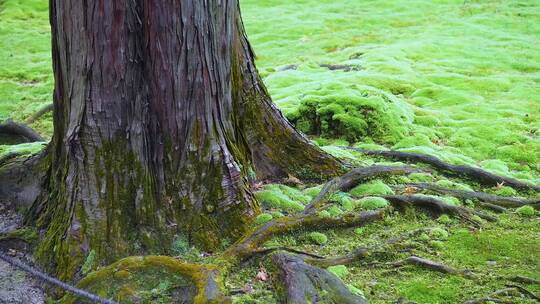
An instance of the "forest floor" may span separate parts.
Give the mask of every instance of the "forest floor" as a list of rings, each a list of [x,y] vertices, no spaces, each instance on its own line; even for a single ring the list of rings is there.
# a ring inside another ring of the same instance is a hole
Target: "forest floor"
[[[406,0],[395,1],[319,0],[286,1],[276,0],[242,0],[244,22],[256,53],[258,68],[274,100],[287,117],[326,151],[358,166],[377,164],[396,165],[401,163],[363,155],[342,147],[347,146],[379,150],[389,149],[434,155],[449,163],[476,166],[497,174],[540,185],[540,25],[540,1],[448,1]],[[395,250],[377,254],[351,265],[330,268],[355,292],[362,293],[372,303],[393,303],[401,299],[421,303],[460,303],[473,298],[484,297],[512,282],[514,276],[524,276],[540,281],[540,220],[538,210],[510,208],[494,222],[483,221],[481,226],[446,217],[432,219],[418,213],[396,214],[362,228],[319,231],[299,231],[272,239],[267,246],[283,246],[324,256],[337,256],[362,246],[375,246],[389,239],[420,228],[434,228],[409,238]],[[52,102],[52,80],[47,0],[2,0],[0,9],[0,120],[25,121],[41,108]],[[403,184],[430,183],[454,189],[482,191],[503,196],[521,196],[540,198],[537,193],[523,192],[504,185],[488,187],[433,172],[374,180],[336,197],[337,204],[326,211],[325,216],[338,216],[348,211],[382,208],[388,203],[373,196],[414,192]],[[256,220],[260,224],[274,218],[299,212],[320,189],[320,185],[286,185],[262,184],[256,195],[266,212]],[[255,278],[266,271],[264,263],[253,261],[227,277],[227,286],[240,292],[234,298],[236,303],[276,303],[271,282]],[[413,266],[399,266],[394,263],[415,255],[474,273],[474,278],[436,272]],[[205,256],[179,239],[170,247],[173,252],[191,261],[205,262]],[[0,155],[12,152],[34,153],[43,149],[45,142],[15,145],[0,142]],[[52,115],[48,112],[30,125],[48,140],[52,133]],[[167,303],[167,283],[150,286],[152,301]],[[472,206],[480,202],[422,192],[454,205]],[[521,284],[533,293],[540,293],[540,284]],[[9,284],[8,276],[0,275],[0,291]],[[523,296],[516,303],[536,303],[531,299]],[[0,264],[0,274],[7,268]]]

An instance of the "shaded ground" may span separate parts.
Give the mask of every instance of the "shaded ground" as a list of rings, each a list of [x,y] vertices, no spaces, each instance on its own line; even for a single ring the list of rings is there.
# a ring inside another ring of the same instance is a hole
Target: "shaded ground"
[[[40,304],[45,302],[44,294],[40,284],[24,272],[17,269],[0,259],[0,303],[5,304]],[[13,230],[19,228],[22,220],[21,216],[16,214],[6,203],[0,203],[0,235]],[[29,257],[23,252],[18,250],[12,251],[14,246],[0,242],[0,247],[3,251],[12,253],[14,257],[27,262]]]

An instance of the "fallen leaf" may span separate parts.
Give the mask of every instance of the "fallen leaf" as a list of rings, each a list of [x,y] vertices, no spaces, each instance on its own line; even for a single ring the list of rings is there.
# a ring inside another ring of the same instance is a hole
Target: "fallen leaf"
[[[265,271],[267,270],[262,269],[260,270],[259,270],[256,276],[256,278],[257,280],[265,282],[268,281],[269,277],[269,274]]]

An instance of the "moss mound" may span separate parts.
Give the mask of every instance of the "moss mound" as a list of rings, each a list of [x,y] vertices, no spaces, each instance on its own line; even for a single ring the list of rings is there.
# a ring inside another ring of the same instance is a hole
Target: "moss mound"
[[[351,190],[350,194],[354,196],[377,195],[390,195],[394,194],[394,191],[387,185],[383,182],[379,180],[375,180],[364,184],[359,185]]]
[[[348,268],[344,265],[338,265],[329,267],[328,268],[327,270],[331,272],[341,279],[345,278],[349,273],[349,272]]]
[[[406,104],[393,95],[370,87],[362,87],[353,85],[348,88],[340,88],[339,94],[332,93],[332,88],[328,88],[304,97],[296,111],[289,112],[287,116],[304,133],[325,137],[344,138],[350,142],[356,142],[368,138],[378,142],[394,144],[407,135],[412,124],[413,115]]]
[[[386,199],[378,197],[366,197],[360,200],[360,205],[363,209],[372,210],[376,209],[383,208],[389,205],[389,203]]]
[[[91,273],[78,283],[78,287],[92,292],[104,298],[112,299],[120,303],[202,303],[208,299],[221,299],[216,286],[206,285],[207,281],[213,278],[214,269],[209,266],[195,265],[181,262],[172,257],[160,256],[146,256],[144,257],[129,257],[121,260],[111,265]],[[64,304],[71,303],[86,303],[85,301],[72,295],[66,295],[60,302]]]
[[[533,217],[536,213],[535,209],[531,206],[523,206],[517,209],[516,208],[516,213],[524,217]]]
[[[323,245],[327,243],[328,242],[328,238],[325,234],[318,232],[311,232],[308,236],[309,240],[315,244],[319,245]]]
[[[302,192],[296,189],[283,185],[266,185],[264,189],[255,193],[256,198],[265,208],[270,209],[277,209],[281,211],[290,212],[299,212],[304,210],[304,204],[310,201],[311,197],[302,193]]]
[[[255,222],[257,225],[261,225],[265,224],[269,222],[273,219],[273,215],[272,214],[264,213],[259,215],[258,215],[255,221]]]

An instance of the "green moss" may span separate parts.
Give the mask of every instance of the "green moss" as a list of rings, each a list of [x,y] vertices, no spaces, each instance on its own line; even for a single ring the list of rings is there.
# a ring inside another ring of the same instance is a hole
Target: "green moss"
[[[437,220],[439,223],[444,224],[449,224],[453,221],[452,220],[447,214],[444,214],[440,216]]]
[[[332,200],[336,201],[338,203],[342,210],[347,211],[351,211],[355,208],[355,204],[354,200],[350,197],[348,193],[340,192],[338,192],[332,196]]]
[[[258,215],[255,221],[255,222],[257,225],[261,225],[265,224],[269,222],[273,219],[273,217],[272,215],[267,213],[263,213],[263,214]]]
[[[437,185],[443,187],[460,190],[469,191],[473,191],[473,190],[470,186],[463,184],[459,183],[444,179],[443,179],[436,182]]]
[[[178,256],[184,256],[190,251],[191,247],[191,246],[189,242],[185,237],[181,236],[176,236],[173,241],[171,248],[171,251],[173,255]]]
[[[290,200],[304,204],[306,204],[311,200],[310,196],[303,193],[299,190],[285,185],[280,185],[278,186],[282,193],[289,197]]]
[[[332,266],[327,268],[327,270],[331,272],[341,279],[344,279],[349,273],[349,272],[348,268],[344,265],[335,265],[337,266]]]
[[[25,228],[18,229],[4,233],[0,233],[0,241],[14,239],[19,239],[24,241],[30,244],[34,244],[38,239],[38,235],[37,231],[33,228],[29,227],[23,227]]]
[[[444,229],[440,228],[432,228],[430,232],[431,237],[438,240],[444,240],[448,239],[449,234],[447,233],[449,232]]]
[[[536,213],[535,209],[531,206],[527,205],[528,206],[523,206],[516,209],[516,213],[524,217],[531,217],[535,215]]]
[[[358,288],[351,284],[347,284],[347,287],[352,294],[365,298],[365,296],[362,290]]]
[[[481,217],[477,215],[474,215],[470,218],[474,221],[478,223],[483,223],[484,221]]]
[[[120,303],[132,303],[136,302],[149,303],[172,303],[177,299],[179,291],[190,303],[203,303],[207,292],[206,283],[210,272],[215,271],[215,267],[207,265],[196,265],[182,262],[173,257],[161,256],[146,256],[144,257],[129,257],[118,261],[111,265],[90,273],[78,283],[77,287],[87,290],[102,297],[110,299]],[[62,299],[60,303],[79,303],[81,299],[69,294]]]
[[[501,186],[503,187],[498,188],[495,192],[497,195],[510,197],[515,196],[517,195],[517,191],[510,187],[506,186]]]
[[[441,250],[444,249],[444,243],[440,241],[436,240],[432,240],[434,241],[430,241],[429,244],[431,247],[437,250]]]
[[[331,217],[337,217],[342,214],[343,214],[343,211],[337,206],[330,206],[332,207],[328,208],[328,212]]]
[[[86,274],[97,266],[96,263],[96,254],[95,250],[91,250],[87,256],[85,261],[81,268],[81,270],[82,274]]]
[[[378,197],[365,197],[359,201],[360,205],[363,209],[372,210],[386,207],[390,204],[389,203],[386,199]]]
[[[328,210],[324,210],[319,212],[318,211],[318,216],[323,217],[332,217],[332,216]]]
[[[29,155],[34,154],[41,151],[45,148],[46,144],[45,142],[35,142],[33,143],[26,143],[14,145],[0,145],[0,158],[4,155],[10,153],[17,153],[23,155]]]
[[[461,205],[461,201],[457,198],[449,196],[444,196],[442,197],[435,197],[438,199],[442,201],[447,204],[454,206],[458,206]]]
[[[322,185],[317,186],[304,189],[303,192],[305,194],[312,198],[316,197],[320,192],[322,188]]]
[[[284,214],[278,211],[274,211],[269,213],[271,214],[273,218],[280,218],[284,216]]]
[[[387,185],[382,181],[380,180],[375,180],[357,186],[350,191],[350,194],[354,196],[378,195],[389,195],[394,194],[394,191]]]
[[[405,136],[409,130],[412,120],[412,113],[405,103],[394,96],[365,86],[352,85],[339,87],[340,95],[332,94],[330,90],[335,88],[330,88],[304,95],[296,111],[287,112],[287,118],[294,122],[306,133],[320,135],[327,137],[342,137],[352,143],[368,137],[376,140],[394,143]]]
[[[318,232],[311,232],[308,236],[309,240],[315,244],[319,245],[323,245],[327,243],[328,242],[328,238],[325,234]]]
[[[343,159],[353,160],[357,160],[357,157],[351,152],[338,146],[322,146],[321,149],[326,152],[338,158]]]
[[[356,229],[355,227],[354,232],[356,235],[360,235],[364,234],[365,230],[365,228],[361,227],[357,228]]]
[[[426,182],[431,182],[433,181],[433,177],[431,174],[425,173],[413,173],[409,175],[409,179],[414,182],[419,183]]]
[[[256,198],[264,207],[268,208],[277,209],[282,211],[291,212],[298,212],[304,210],[304,205],[300,202],[292,200],[289,196],[282,192],[281,187],[274,185],[270,185],[265,187],[266,190],[259,191],[254,194]]]

